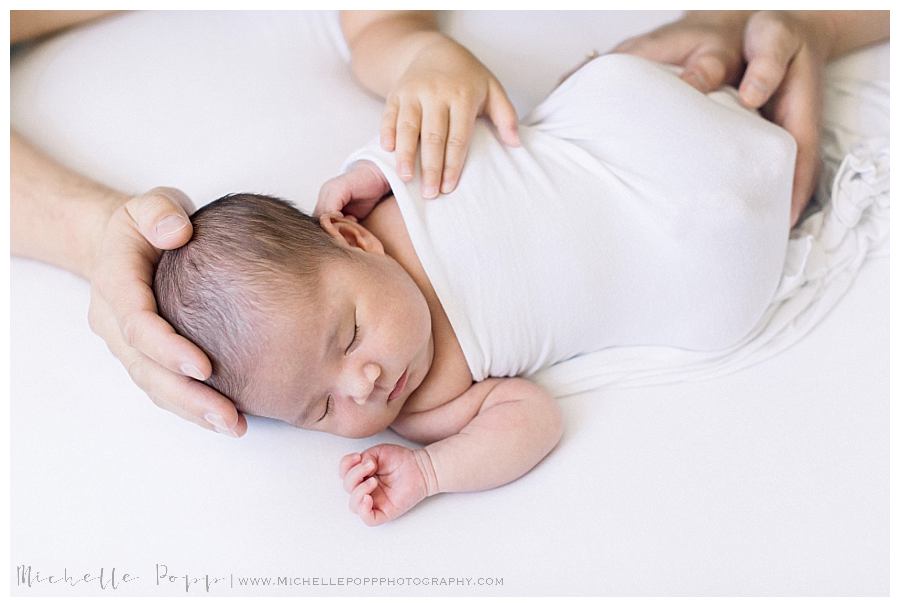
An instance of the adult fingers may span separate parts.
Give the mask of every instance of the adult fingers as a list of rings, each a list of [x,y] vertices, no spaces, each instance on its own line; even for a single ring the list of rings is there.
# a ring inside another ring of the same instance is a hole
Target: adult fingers
[[[791,225],[793,225],[806,206],[813,193],[819,169],[819,125],[821,113],[821,66],[817,64],[810,51],[804,47],[797,54],[788,69],[782,85],[765,108],[764,112],[768,117],[791,133],[797,143],[797,153],[792,194]]]
[[[515,109],[502,86],[494,80],[490,80],[488,87],[488,97],[486,102],[485,113],[496,127],[502,141],[508,145],[517,146],[521,144],[518,133],[518,117]]]
[[[427,200],[436,197],[439,191],[444,162],[444,155],[447,139],[449,116],[449,108],[442,103],[423,107],[423,113],[421,133],[421,152],[422,194]]]
[[[246,433],[246,420],[236,409],[231,401],[215,390],[199,382],[171,372],[128,345],[118,333],[118,327],[112,314],[101,310],[105,302],[98,300],[91,303],[92,312],[96,307],[101,308],[96,316],[91,315],[91,329],[104,338],[109,349],[123,365],[136,385],[144,391],[156,405],[208,429],[232,436],[240,436]]]
[[[382,115],[382,121],[380,131],[380,142],[383,149],[387,151],[394,151],[396,142],[396,131],[399,109],[398,101],[395,97],[391,97],[386,101],[386,105]]]
[[[778,88],[785,77],[789,64],[800,48],[800,40],[782,20],[768,11],[763,11],[754,15],[748,22],[744,42],[744,52],[748,65],[739,88],[740,99],[747,107],[760,108]]]
[[[457,185],[464,164],[467,156],[467,152],[477,115],[477,109],[469,105],[450,107],[449,129],[441,187],[441,192],[446,194],[453,191]]]
[[[630,54],[663,63],[682,65],[684,60],[698,45],[698,38],[697,33],[683,28],[678,22],[674,24],[669,24],[651,32],[627,39],[615,47],[609,52]]]
[[[193,233],[187,210],[193,210],[193,204],[186,194],[176,188],[166,187],[157,187],[131,199],[125,205],[125,209],[145,239],[158,249],[172,249],[180,247],[188,241]]]
[[[101,259],[94,271],[92,283],[92,301],[99,298],[105,301],[104,313],[116,318],[118,331],[126,343],[172,371],[201,379],[208,377],[211,372],[211,364],[205,354],[194,344],[178,334],[157,313],[155,298],[151,288],[153,268],[159,253],[136,232],[130,216],[120,209],[111,218],[103,245]],[[101,335],[107,341],[113,338],[111,334]]]
[[[702,93],[708,93],[719,88],[724,84],[729,73],[730,58],[728,53],[722,49],[711,48],[707,49],[699,49],[690,55],[685,62],[685,68],[680,77]]]
[[[814,193],[816,184],[821,167],[821,163],[818,151],[818,146],[814,144],[806,144],[801,147],[798,143],[798,152],[793,184],[790,226],[794,227],[802,213],[808,204]]]
[[[415,163],[415,155],[418,145],[419,135],[421,127],[421,118],[422,112],[418,102],[402,104],[398,114],[395,154],[397,162],[397,170],[402,180],[407,181],[412,180]]]

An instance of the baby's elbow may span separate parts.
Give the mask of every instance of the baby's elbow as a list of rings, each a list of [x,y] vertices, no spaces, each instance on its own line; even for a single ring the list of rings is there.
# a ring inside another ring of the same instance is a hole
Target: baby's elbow
[[[564,422],[561,409],[557,401],[548,395],[551,401],[548,407],[548,417],[547,428],[548,438],[550,442],[550,449],[556,446],[560,441],[564,432]]]
[[[545,441],[547,453],[561,441],[564,429],[564,422],[561,407],[554,397],[549,394],[545,389],[529,381],[530,398],[535,402],[537,413],[534,418],[541,436]]]

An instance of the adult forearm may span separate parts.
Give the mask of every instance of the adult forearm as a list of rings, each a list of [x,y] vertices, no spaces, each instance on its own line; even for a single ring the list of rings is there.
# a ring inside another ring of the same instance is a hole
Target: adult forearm
[[[428,493],[477,491],[493,488],[515,480],[529,471],[549,453],[558,442],[562,433],[561,416],[557,404],[548,397],[498,403],[481,412],[459,433],[429,445],[419,451],[420,465],[424,468]]]
[[[364,87],[384,98],[394,87],[418,53],[428,45],[447,40],[438,30],[436,17],[433,11],[346,11],[341,14],[342,30],[351,52],[351,67],[354,75]]]
[[[117,12],[118,11],[88,10],[11,10],[10,15],[10,43],[14,44],[22,41],[47,35]]]
[[[830,61],[862,47],[889,39],[890,32],[889,11],[786,11],[801,22],[807,24],[824,43],[827,50],[826,60]],[[755,11],[687,11],[682,19],[687,21],[710,24],[719,27],[735,27],[741,30]]]
[[[116,208],[127,200],[128,196],[82,176],[66,168],[35,148],[13,131],[11,135],[11,173],[11,254],[39,260],[65,269],[87,278],[104,228],[109,217]]]
[[[802,18],[811,18],[819,21],[822,25],[825,35],[830,35],[830,39],[828,59],[830,61],[860,48],[889,39],[890,32],[889,11],[793,11]]]

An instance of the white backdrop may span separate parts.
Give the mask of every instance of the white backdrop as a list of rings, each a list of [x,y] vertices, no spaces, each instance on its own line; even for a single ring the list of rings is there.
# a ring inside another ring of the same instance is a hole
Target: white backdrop
[[[208,591],[214,595],[376,595],[675,594],[862,595],[887,593],[889,544],[888,259],[867,263],[837,308],[799,344],[754,368],[706,382],[587,393],[561,400],[567,429],[561,444],[530,475],[493,491],[432,497],[396,522],[370,529],[349,512],[336,469],[341,455],[382,441],[405,443],[391,433],[354,441],[252,417],[247,435],[237,441],[203,430],[153,406],[87,325],[88,286],[71,275],[35,262],[13,259],[11,267],[11,585],[14,595],[206,595],[203,581],[185,590],[184,579],[158,583],[156,564],[164,564],[170,575],[223,578]],[[111,185],[135,192],[164,183],[184,188],[198,203],[231,191],[256,190],[293,198],[309,210],[320,182],[333,174],[347,153],[376,133],[381,103],[353,85],[331,13],[143,13],[124,15],[62,36],[13,58],[12,122],[23,134],[64,162]],[[446,28],[481,57],[507,87],[521,116],[593,47],[603,52],[621,39],[671,19],[676,13],[453,13]],[[140,579],[101,590],[99,583],[17,584],[17,564],[49,575],[126,572]],[[306,578],[309,585],[242,586],[239,577]],[[346,577],[420,578],[418,582],[337,585]],[[473,585],[430,585],[423,578],[472,578]],[[477,578],[502,578],[502,585],[477,585]]]

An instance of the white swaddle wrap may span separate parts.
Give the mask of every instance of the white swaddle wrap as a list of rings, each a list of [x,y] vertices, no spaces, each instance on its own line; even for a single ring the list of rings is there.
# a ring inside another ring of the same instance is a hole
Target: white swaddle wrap
[[[505,147],[483,120],[476,125],[466,166],[456,191],[437,200],[422,199],[418,179],[406,184],[398,178],[393,157],[374,142],[351,156],[344,167],[359,159],[374,160],[389,180],[413,244],[454,329],[475,380],[491,376],[529,375],[562,361],[610,347],[656,345],[703,351],[721,350],[743,337],[757,322],[771,300],[780,279],[786,249],[795,142],[783,129],[740,107],[727,92],[704,96],[663,66],[627,55],[606,55],[592,61],[569,78],[525,119],[520,129],[522,148]]]

